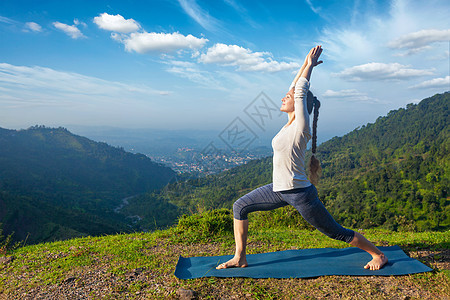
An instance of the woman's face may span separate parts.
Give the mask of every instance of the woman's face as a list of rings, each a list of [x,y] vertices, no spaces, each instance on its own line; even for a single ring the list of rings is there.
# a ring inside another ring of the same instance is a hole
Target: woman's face
[[[282,104],[280,110],[281,111],[286,112],[290,112],[294,111],[294,89],[291,89],[282,100]]]

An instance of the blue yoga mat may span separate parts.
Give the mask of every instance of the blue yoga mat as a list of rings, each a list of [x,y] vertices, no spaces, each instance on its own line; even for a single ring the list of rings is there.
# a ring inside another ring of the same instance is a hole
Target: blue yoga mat
[[[180,255],[175,272],[175,276],[181,279],[187,279],[207,277],[239,277],[262,278],[308,278],[329,275],[379,276],[402,275],[433,271],[429,267],[414,259],[407,256],[398,245],[388,247],[378,247],[388,258],[388,263],[380,270],[372,271],[363,268],[366,263],[371,260],[371,256],[364,251],[354,247],[341,249],[329,248],[290,250],[267,253],[247,255],[248,268],[234,268],[215,270],[216,266],[231,259],[233,255],[185,258]]]

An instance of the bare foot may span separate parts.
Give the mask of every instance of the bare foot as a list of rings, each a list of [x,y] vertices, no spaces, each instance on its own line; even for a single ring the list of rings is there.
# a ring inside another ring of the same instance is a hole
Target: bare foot
[[[366,269],[374,270],[378,270],[382,268],[388,261],[387,257],[383,254],[375,256],[374,256],[372,260],[367,263],[364,267]]]
[[[245,257],[241,259],[235,256],[230,260],[217,266],[216,269],[222,269],[238,267],[247,267],[248,265]]]

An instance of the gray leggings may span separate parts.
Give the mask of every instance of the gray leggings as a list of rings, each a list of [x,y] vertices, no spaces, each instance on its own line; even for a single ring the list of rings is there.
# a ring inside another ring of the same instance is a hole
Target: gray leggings
[[[321,232],[331,238],[349,243],[353,240],[354,235],[354,231],[345,228],[338,224],[329,213],[319,199],[316,188],[312,185],[308,187],[295,189],[286,191],[274,192],[272,183],[258,188],[240,198],[234,203],[233,208],[234,218],[240,220],[246,220],[248,213],[256,211],[264,211],[271,210],[291,204],[298,210],[305,220]]]

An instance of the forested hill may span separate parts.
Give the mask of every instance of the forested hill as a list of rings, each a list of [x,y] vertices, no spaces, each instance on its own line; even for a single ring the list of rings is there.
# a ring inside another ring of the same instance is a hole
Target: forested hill
[[[171,169],[156,163],[144,155],[127,153],[122,149],[109,146],[105,143],[95,142],[86,138],[72,134],[64,128],[47,128],[40,125],[26,130],[14,130],[0,129],[0,220],[6,233],[14,231],[16,239],[25,239],[29,233],[28,241],[33,242],[68,238],[76,236],[105,234],[129,230],[126,218],[114,212],[114,208],[120,204],[123,198],[160,188],[168,183],[175,175]]]
[[[450,93],[446,92],[423,100],[417,105],[410,104],[404,109],[400,109],[389,112],[387,116],[378,118],[376,122],[355,130],[340,138],[334,138],[322,144],[318,149],[323,169],[323,179],[320,185],[321,198],[338,219],[348,226],[369,227],[383,225],[391,229],[401,228],[415,230],[441,229],[450,227],[450,202],[448,197],[450,169],[449,151],[450,149],[449,114]]]
[[[335,218],[342,224],[355,228],[365,228],[381,226],[395,230],[424,230],[450,228],[450,209],[448,195],[450,169],[449,162],[450,136],[448,122],[448,106],[450,102],[450,92],[425,99],[416,105],[410,103],[407,107],[389,112],[387,116],[378,118],[375,123],[358,128],[342,137],[336,137],[318,146],[318,156],[322,163],[323,173],[318,189],[320,197]],[[171,184],[162,191],[135,199],[127,209],[134,212],[145,211],[142,226],[147,226],[155,216],[151,212],[150,205],[156,201],[162,202],[169,201],[187,213],[222,207],[231,208],[234,201],[242,195],[257,187],[271,182],[272,168],[272,158],[268,157],[230,170],[217,175]]]

